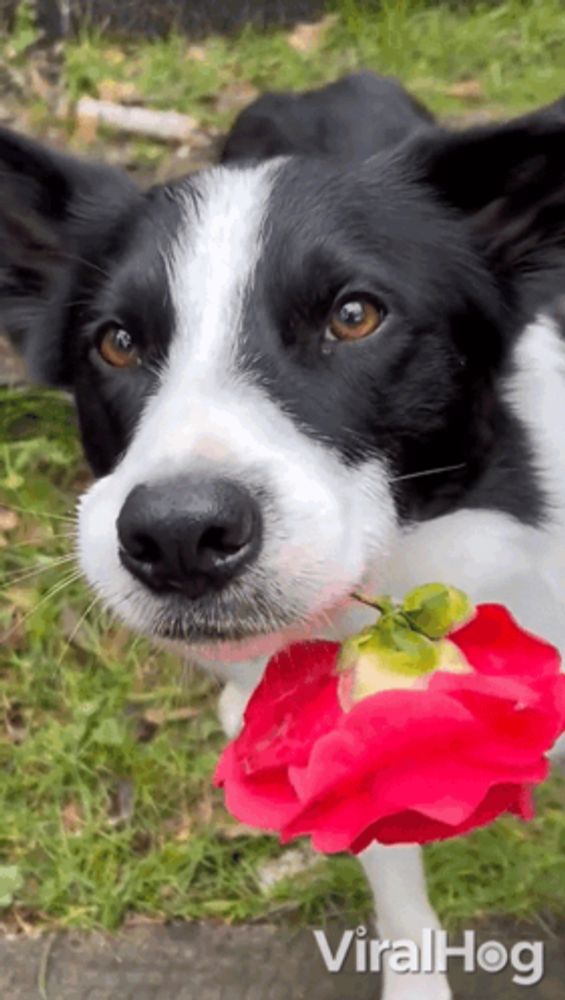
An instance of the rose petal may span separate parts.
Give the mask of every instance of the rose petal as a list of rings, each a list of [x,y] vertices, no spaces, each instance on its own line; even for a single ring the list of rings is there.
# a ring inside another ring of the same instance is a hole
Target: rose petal
[[[262,680],[249,702],[244,717],[244,727],[239,737],[234,741],[236,753],[248,773],[289,763],[298,763],[307,759],[312,742],[333,728],[341,713],[337,697],[337,678],[333,675],[340,645],[328,642],[312,642],[293,645],[275,656],[269,663]]]
[[[557,650],[550,644],[521,628],[506,608],[496,604],[482,604],[477,609],[477,614],[469,622],[448,636],[459,648],[469,663],[480,673],[515,677],[538,678],[547,674],[554,674],[559,668],[560,658]]]
[[[376,769],[390,767],[407,754],[409,759],[413,758],[414,748],[418,746],[418,755],[426,755],[428,747],[447,746],[456,747],[467,739],[474,739],[477,734],[477,723],[471,714],[454,700],[441,695],[425,696],[419,691],[387,691],[361,701],[348,713],[341,716],[334,730],[321,738],[313,745],[309,761],[303,769],[292,767],[290,771],[291,781],[301,799],[324,795],[342,786],[346,788],[353,778],[358,779]]]
[[[476,810],[487,793],[499,784],[536,783],[547,777],[548,765],[545,760],[538,760],[521,769],[510,767],[505,771],[495,767],[490,771],[472,766],[461,760],[445,761],[440,754],[421,763],[416,773],[410,762],[404,762],[403,766],[370,775],[367,780],[352,787],[349,796],[328,796],[303,801],[303,808],[286,821],[282,831],[284,840],[300,835],[323,831],[332,838],[335,850],[347,850],[360,837],[367,826],[398,813],[411,810],[451,827],[462,826]]]
[[[285,769],[282,768],[249,780],[232,780],[225,785],[225,804],[231,814],[241,822],[269,831],[279,831],[282,824],[294,817],[298,806],[297,799],[288,781]]]
[[[410,811],[388,818],[366,829],[361,837],[350,847],[353,853],[358,854],[375,841],[385,844],[423,844],[465,834],[472,830],[488,824],[505,813],[513,814],[525,820],[531,820],[534,814],[531,789],[519,786],[507,785],[494,787],[486,796],[481,805],[460,827],[453,828],[429,819],[416,812]],[[317,850],[324,851],[324,838],[315,837]]]

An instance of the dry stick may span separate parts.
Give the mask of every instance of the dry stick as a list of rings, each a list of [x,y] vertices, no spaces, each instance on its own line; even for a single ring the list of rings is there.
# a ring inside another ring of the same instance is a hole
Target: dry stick
[[[117,103],[89,98],[83,98],[78,101],[76,112],[79,122],[91,122],[95,125],[103,125],[116,130],[169,142],[188,142],[193,136],[199,125],[194,118],[174,111],[160,111],[137,106],[125,106]]]

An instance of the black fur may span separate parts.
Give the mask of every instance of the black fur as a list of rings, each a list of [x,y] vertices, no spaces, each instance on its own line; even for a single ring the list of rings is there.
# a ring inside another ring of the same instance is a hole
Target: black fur
[[[122,241],[123,234],[142,202],[142,196],[123,172],[101,165],[83,162],[48,149],[5,128],[0,128],[0,324],[24,353],[32,379],[58,385],[69,385],[73,382],[72,347],[68,339],[68,316],[76,299],[89,298],[98,287],[107,267],[111,267],[116,248]]]
[[[348,161],[361,160],[399,143],[419,128],[432,127],[434,120],[430,112],[418,102],[393,78],[380,76],[369,71],[349,75],[323,88],[302,93],[266,93],[241,112],[225,143],[221,161],[230,162],[270,158],[283,155],[332,156]]]

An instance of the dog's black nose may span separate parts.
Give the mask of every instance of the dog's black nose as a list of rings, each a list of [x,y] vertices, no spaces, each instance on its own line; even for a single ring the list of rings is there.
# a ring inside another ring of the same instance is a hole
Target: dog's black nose
[[[262,529],[260,510],[254,498],[243,488],[227,480],[180,478],[153,485],[139,485],[129,493],[118,517],[117,528],[122,563],[134,575],[153,590],[161,592],[177,590],[192,598],[203,596],[208,591],[221,588],[242,572],[255,558],[260,548]]]

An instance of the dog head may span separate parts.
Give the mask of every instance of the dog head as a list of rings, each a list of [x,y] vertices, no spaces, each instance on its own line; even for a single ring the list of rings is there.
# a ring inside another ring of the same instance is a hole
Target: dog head
[[[562,252],[565,154],[561,123],[551,116],[454,134],[431,131],[361,163],[345,165],[326,159],[288,157],[242,167],[222,166],[143,193],[115,170],[80,164],[6,132],[0,134],[3,208],[0,217],[0,300],[3,323],[22,341],[35,373],[73,388],[85,450],[98,480],[80,501],[79,554],[86,577],[108,605],[137,630],[242,659],[313,631],[342,612],[354,589],[377,581],[400,525],[456,508],[476,493],[498,439],[510,420],[496,389],[513,337],[554,275]]]
[[[418,130],[434,126],[434,117],[396,79],[367,71],[360,71],[346,76],[321,88],[302,92],[265,92],[239,114],[226,140],[222,155],[223,162],[262,160],[274,157],[300,154],[310,156],[328,155],[349,162],[363,159],[394,146]]]

